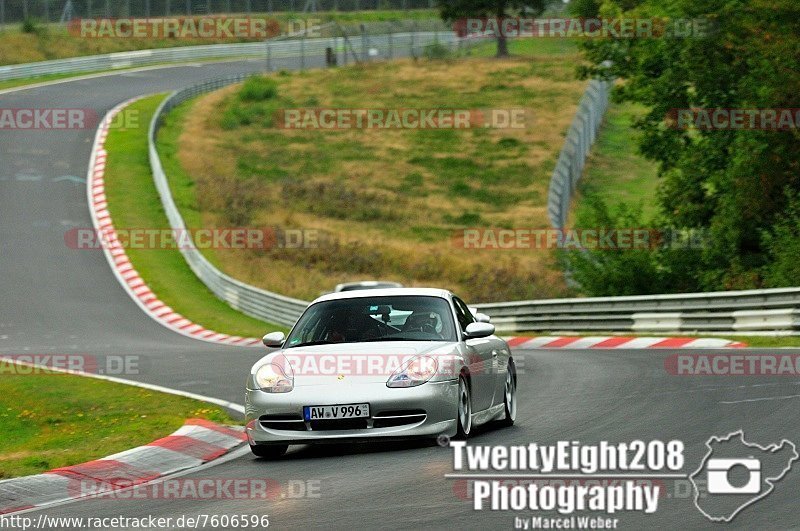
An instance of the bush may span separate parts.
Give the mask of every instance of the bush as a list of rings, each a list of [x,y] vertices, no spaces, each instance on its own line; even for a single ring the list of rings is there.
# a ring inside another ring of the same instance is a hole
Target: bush
[[[451,55],[450,49],[446,46],[438,42],[433,43],[425,46],[423,52],[424,56],[428,59],[444,59],[450,57]]]
[[[39,34],[42,30],[37,20],[29,17],[24,20],[21,25],[21,32],[29,34]]]
[[[277,95],[277,85],[274,80],[266,77],[256,76],[247,79],[240,90],[238,95],[240,100],[246,102],[256,102],[274,99]]]
[[[768,253],[770,260],[769,265],[765,266],[763,276],[768,287],[787,287],[796,286],[800,277],[800,194],[795,193],[789,195],[789,203],[782,217],[763,238],[763,243]]]

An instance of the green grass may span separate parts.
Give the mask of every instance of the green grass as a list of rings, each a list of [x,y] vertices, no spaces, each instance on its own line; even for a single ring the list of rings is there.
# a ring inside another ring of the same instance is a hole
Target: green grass
[[[592,194],[600,197],[611,207],[622,203],[632,206],[641,206],[644,220],[649,220],[656,212],[657,164],[646,159],[637,152],[637,133],[632,127],[633,120],[645,111],[642,107],[632,104],[615,104],[611,103],[604,124],[593,148],[580,183],[580,190],[582,195]],[[578,196],[576,205],[579,212],[583,204]]]
[[[191,399],[79,376],[62,374],[20,373],[21,367],[4,362],[0,364],[0,379],[3,391],[0,395],[0,472],[0,479],[40,473],[54,468],[78,464],[149,443],[170,434],[177,429],[189,418],[202,418],[225,424],[239,424],[221,408]]]
[[[165,95],[155,95],[134,103],[128,110],[139,113],[139,127],[127,129],[113,129],[109,135],[105,147],[109,154],[105,178],[109,209],[116,228],[147,228],[166,229],[169,225],[151,176],[147,153],[147,128],[153,113]],[[178,249],[139,249],[127,249],[128,255],[135,268],[148,285],[160,299],[174,310],[192,321],[217,332],[248,337],[259,337],[267,331],[278,330],[286,331],[286,327],[264,322],[238,312],[216,297],[193,273]]]
[[[321,247],[308,249],[273,248],[232,254],[221,250],[206,254],[222,271],[253,285],[307,300],[341,282],[381,277],[408,285],[432,285],[450,288],[472,301],[567,296],[562,276],[548,252],[523,253],[497,252],[491,256],[456,246],[452,236],[465,227],[542,227],[548,225],[544,206],[549,178],[586,82],[574,78],[580,56],[574,43],[535,40],[512,43],[512,58],[495,61],[492,41],[483,42],[466,57],[448,56],[440,60],[409,59],[303,72],[279,72],[201,97],[170,115],[158,143],[177,198],[189,224],[223,227],[255,225],[318,230],[329,236]],[[334,131],[282,129],[279,110],[299,107],[364,108],[525,109],[527,118],[521,128],[421,129],[342,129]],[[478,272],[500,281],[488,284],[477,279]]]

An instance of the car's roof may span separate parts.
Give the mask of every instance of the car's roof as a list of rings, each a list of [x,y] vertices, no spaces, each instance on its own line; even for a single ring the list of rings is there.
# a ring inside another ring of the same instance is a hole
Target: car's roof
[[[384,288],[338,292],[327,294],[319,297],[313,301],[313,303],[332,300],[373,297],[392,296],[411,296],[415,295],[420,296],[433,296],[443,298],[448,298],[453,295],[447,290],[435,288],[420,288],[413,287],[409,288]]]

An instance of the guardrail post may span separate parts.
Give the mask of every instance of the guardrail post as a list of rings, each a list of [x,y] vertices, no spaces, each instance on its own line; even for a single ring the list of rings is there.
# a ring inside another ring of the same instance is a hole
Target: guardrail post
[[[366,37],[366,28],[363,22],[360,26],[361,33],[362,49],[362,61],[367,62],[368,60],[367,40]]]
[[[301,36],[300,43],[300,69],[301,71],[305,69],[305,34],[304,32]]]
[[[266,64],[267,72],[272,72],[271,49],[271,43],[267,42],[266,57]]]

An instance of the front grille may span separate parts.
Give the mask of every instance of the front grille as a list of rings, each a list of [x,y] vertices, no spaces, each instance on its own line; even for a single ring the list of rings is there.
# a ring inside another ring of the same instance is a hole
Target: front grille
[[[295,415],[290,414],[286,415],[264,415],[259,418],[259,421],[262,427],[270,429],[296,431],[306,431],[307,429],[305,423],[300,415]]]
[[[368,418],[357,418],[355,419],[318,420],[313,420],[309,422],[311,429],[315,431],[334,430],[363,429],[368,429]]]
[[[419,423],[425,420],[427,415],[424,410],[419,409],[415,410],[406,410],[384,411],[377,414],[374,417],[373,428],[379,428],[394,427]]]

